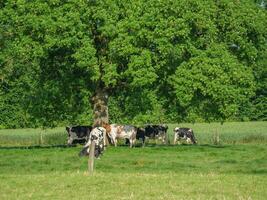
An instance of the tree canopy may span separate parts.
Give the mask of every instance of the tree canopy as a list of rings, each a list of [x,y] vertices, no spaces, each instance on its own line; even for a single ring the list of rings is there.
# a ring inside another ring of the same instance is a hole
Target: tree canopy
[[[99,89],[107,93],[110,122],[143,124],[150,123],[192,121],[257,120],[266,120],[267,100],[266,96],[267,42],[266,8],[256,1],[172,0],[103,1],[91,0],[71,0],[67,1],[57,0],[7,0],[0,4],[0,79],[1,83],[0,94],[0,128],[15,127],[54,126],[66,123],[93,123],[93,108],[91,99]]]

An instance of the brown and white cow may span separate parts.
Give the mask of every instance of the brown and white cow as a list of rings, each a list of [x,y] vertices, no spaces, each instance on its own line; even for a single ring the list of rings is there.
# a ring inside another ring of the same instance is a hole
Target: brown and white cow
[[[133,126],[129,125],[125,125],[109,124],[105,124],[102,126],[106,129],[107,133],[107,134],[111,140],[112,143],[116,146],[117,146],[117,139],[128,139],[130,144],[130,148],[132,148],[135,143],[136,140],[137,128]]]

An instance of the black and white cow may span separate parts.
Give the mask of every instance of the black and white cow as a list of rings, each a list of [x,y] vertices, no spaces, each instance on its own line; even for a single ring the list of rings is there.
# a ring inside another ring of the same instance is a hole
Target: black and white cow
[[[92,131],[92,126],[69,126],[71,127],[66,127],[66,130],[68,134],[68,139],[67,144],[70,145],[74,143],[86,144],[85,143],[87,142],[90,135],[91,129]]]
[[[145,145],[145,129],[143,128],[137,127],[136,130],[137,130],[136,133],[136,140],[140,140],[141,138],[142,146],[143,148]],[[126,140],[125,144],[128,145],[130,144],[130,142],[128,138],[126,138]]]
[[[145,128],[141,128],[139,127],[137,128],[136,139],[139,140],[141,139],[142,141],[142,147],[146,146],[145,145]]]
[[[79,156],[84,156],[89,155],[90,146],[93,141],[95,141],[95,157],[98,158],[102,155],[105,148],[105,143],[106,129],[102,127],[95,127],[91,132],[87,143],[86,143],[81,151],[80,150]]]
[[[174,144],[176,144],[177,140],[180,144],[181,139],[186,140],[187,143],[191,143],[196,144],[197,142],[194,135],[193,130],[190,128],[181,128],[178,127],[174,128]]]
[[[167,139],[167,134],[168,126],[166,125],[146,125],[145,128],[145,136],[150,138],[153,139],[160,140],[164,143],[167,143],[168,142]]]

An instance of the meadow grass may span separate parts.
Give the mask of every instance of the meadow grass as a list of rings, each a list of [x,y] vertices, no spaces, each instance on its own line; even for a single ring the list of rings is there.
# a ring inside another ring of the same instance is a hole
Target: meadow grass
[[[265,200],[267,195],[266,190],[266,177],[247,175],[201,174],[177,174],[173,173],[137,174],[120,174],[104,173],[96,172],[93,177],[80,172],[75,173],[53,173],[46,175],[38,175],[0,176],[1,180],[0,185],[2,191],[0,195],[1,199],[17,200],[32,199],[65,199],[114,200],[127,200],[131,199],[150,200],[190,200],[194,199],[203,200],[212,199],[233,200],[237,199],[254,200]]]
[[[151,145],[145,148],[109,147],[101,158],[95,161],[95,173],[91,176],[87,175],[87,157],[80,158],[77,154],[83,146],[68,148],[44,148],[22,149],[0,149],[0,199],[123,199],[244,199],[266,199],[267,164],[266,145],[241,144],[237,145],[215,146],[211,145],[177,145],[173,146]]]
[[[27,128],[29,129],[4,129],[0,130],[0,146],[24,146],[45,145],[53,145],[66,144],[67,139],[67,135],[64,127],[57,127],[57,128],[49,129],[43,129],[39,128],[35,129]]]
[[[260,143],[267,142],[267,121],[259,122],[227,122],[222,124],[220,123],[198,123],[192,124],[188,123],[174,124],[169,124],[168,132],[172,140],[173,128],[178,126],[179,127],[188,127],[192,128],[199,143],[204,144],[209,144],[213,142],[214,135],[219,135],[220,142],[224,144],[247,143]]]
[[[237,123],[233,122],[222,125],[218,123],[204,124],[170,124],[168,134],[172,139],[172,131],[175,126],[193,128],[198,141],[198,145],[167,145],[150,143],[141,149],[140,144],[135,148],[131,149],[126,146],[113,147],[109,146],[100,160],[95,160],[95,170],[93,176],[88,176],[87,169],[87,157],[77,157],[83,146],[69,147],[65,146],[67,135],[64,128],[49,129],[45,130],[37,129],[0,130],[0,199],[120,199],[151,199],[155,200],[186,199],[266,199],[267,195],[266,185],[267,181],[267,122],[249,122]],[[214,136],[219,135],[220,140],[218,144],[213,140]]]
[[[196,137],[199,144],[224,144],[247,143],[267,143],[267,122],[227,122],[223,124],[217,123],[198,123],[192,124],[188,123],[176,124],[168,124],[168,132],[169,140],[172,145],[173,142],[173,131],[174,127],[189,127],[193,129]],[[66,131],[64,127],[59,127],[52,129],[6,129],[0,130],[0,147],[7,146],[23,146],[46,145],[63,145],[67,143],[67,135]],[[219,136],[219,143],[213,140],[215,136]]]

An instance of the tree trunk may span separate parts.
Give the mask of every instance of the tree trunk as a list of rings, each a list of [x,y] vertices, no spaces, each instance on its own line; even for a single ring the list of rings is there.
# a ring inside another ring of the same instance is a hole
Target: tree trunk
[[[94,121],[93,126],[103,126],[103,123],[109,123],[108,106],[108,94],[106,90],[104,89],[97,89],[94,96],[92,98],[93,113],[94,117]]]

